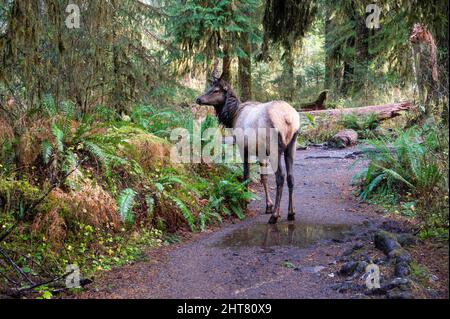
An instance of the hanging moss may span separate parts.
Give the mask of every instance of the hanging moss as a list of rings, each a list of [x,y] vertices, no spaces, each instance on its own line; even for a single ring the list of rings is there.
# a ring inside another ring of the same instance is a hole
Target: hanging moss
[[[73,100],[81,113],[88,113],[99,104],[109,104],[121,111],[126,110],[134,101],[142,99],[148,91],[148,81],[145,76],[149,74],[157,75],[156,67],[148,56],[141,37],[145,25],[150,25],[153,13],[151,7],[142,7],[138,1],[129,0],[117,1],[93,1],[83,0],[69,1],[80,6],[81,16],[81,29],[68,29],[64,21],[68,15],[65,11],[68,1],[64,0],[24,1],[17,0],[9,2],[4,7],[0,18],[6,20],[6,31],[0,38],[0,59],[2,63],[0,70],[0,90],[14,91],[17,99],[25,109],[16,112],[38,107],[46,95],[52,94],[58,107],[63,100]]]
[[[264,32],[263,55],[264,59],[267,55],[269,41],[271,41],[275,44],[281,44],[288,51],[290,51],[298,40],[302,39],[308,30],[312,23],[317,10],[317,8],[313,1],[307,0],[267,0],[263,21]]]

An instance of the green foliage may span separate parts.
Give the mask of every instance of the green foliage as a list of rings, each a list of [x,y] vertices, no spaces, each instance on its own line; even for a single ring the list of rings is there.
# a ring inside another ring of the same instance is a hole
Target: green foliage
[[[209,191],[209,198],[208,203],[202,212],[202,218],[204,222],[216,220],[220,222],[222,219],[220,215],[223,214],[227,216],[234,215],[240,219],[244,218],[243,210],[245,203],[258,197],[248,190],[244,184],[238,181],[238,174],[233,172],[236,168],[224,166],[221,168],[226,171],[223,176],[210,176],[212,179],[212,183],[208,183],[209,187],[212,184],[212,190]]]
[[[133,110],[130,115],[132,123],[136,124],[139,127],[150,133],[160,137],[166,138],[170,137],[171,130],[178,127],[187,128],[193,120],[191,112],[176,112],[173,108],[161,109],[151,106],[137,105]]]
[[[239,38],[241,33],[248,33],[252,42],[258,41],[257,27],[253,22],[249,13],[256,8],[260,2],[253,0],[241,1],[237,2],[229,0],[214,1],[210,0],[189,0],[182,3],[178,3],[172,6],[167,6],[167,13],[170,18],[167,20],[166,31],[167,35],[176,45],[179,50],[171,53],[171,58],[180,59],[186,63],[181,66],[188,66],[190,70],[195,70],[200,66],[204,68],[210,65],[211,58],[216,57],[223,57],[224,55],[237,56],[245,56],[245,53],[239,45]]]
[[[445,157],[448,152],[448,134],[434,127],[427,127],[423,128],[412,128],[404,132],[399,132],[398,137],[391,143],[381,138],[370,143],[373,148],[368,148],[365,152],[366,157],[369,161],[368,167],[354,177],[360,179],[362,184],[361,198],[366,199],[374,194],[380,194],[384,196],[395,194],[399,198],[404,197],[417,200],[418,206],[418,216],[426,223],[430,225],[443,225],[448,227],[448,161]]]
[[[135,216],[133,213],[132,209],[135,202],[136,193],[133,189],[127,188],[122,191],[119,196],[117,202],[119,212],[122,218],[122,219],[126,225],[130,226],[134,224]]]
[[[35,186],[31,185],[29,181],[25,180],[17,180],[12,178],[8,178],[0,177],[0,211],[9,212],[15,212],[17,217],[23,217],[22,214],[25,209],[37,201],[43,195],[42,190]]]
[[[361,139],[365,139],[374,137],[375,135],[373,132],[373,130],[377,129],[379,125],[378,119],[376,114],[373,113],[365,116],[360,116],[352,114],[344,115],[338,123],[347,129],[351,129],[356,131]]]

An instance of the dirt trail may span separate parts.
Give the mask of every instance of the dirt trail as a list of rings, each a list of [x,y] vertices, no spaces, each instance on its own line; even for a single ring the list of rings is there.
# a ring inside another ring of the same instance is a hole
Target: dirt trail
[[[269,216],[264,214],[264,198],[251,203],[251,208],[255,213],[255,217],[248,217],[245,221],[227,225],[215,231],[198,235],[188,242],[152,251],[148,255],[148,261],[143,261],[103,274],[89,290],[78,297],[85,298],[347,298],[352,296],[336,292],[331,287],[338,278],[336,261],[341,253],[351,245],[349,237],[366,231],[383,220],[375,207],[358,202],[352,194],[351,178],[362,165],[353,166],[355,159],[345,157],[356,149],[328,150],[313,148],[306,151],[298,151],[295,163],[295,177],[296,181],[295,200],[297,215],[296,222],[287,223],[287,188],[283,195],[282,218],[277,226],[267,225]],[[274,193],[274,180],[271,179],[271,192]]]

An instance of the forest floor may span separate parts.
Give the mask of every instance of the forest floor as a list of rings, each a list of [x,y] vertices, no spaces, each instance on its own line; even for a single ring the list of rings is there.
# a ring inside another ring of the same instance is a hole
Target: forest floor
[[[392,276],[384,255],[373,247],[373,233],[381,228],[401,233],[409,231],[410,227],[404,220],[387,215],[382,208],[359,201],[355,195],[351,177],[365,164],[360,161],[355,164],[355,157],[350,155],[358,149],[326,150],[316,146],[304,151],[298,151],[295,163],[295,205],[297,214],[295,222],[287,222],[287,187],[283,194],[281,219],[277,225],[267,225],[269,215],[264,214],[264,197],[259,186],[253,185],[260,195],[260,199],[251,203],[246,220],[229,222],[201,234],[181,234],[181,242],[148,251],[142,260],[130,265],[99,274],[83,292],[65,297],[74,298],[366,298],[364,280],[361,275],[343,276],[338,272],[351,255],[370,261],[378,260],[383,280]],[[423,274],[421,290],[414,292],[414,297],[433,298],[448,298],[448,243],[436,243],[426,241],[408,249],[427,274]],[[272,199],[275,191],[273,177],[271,183]],[[371,295],[373,299],[385,295]]]

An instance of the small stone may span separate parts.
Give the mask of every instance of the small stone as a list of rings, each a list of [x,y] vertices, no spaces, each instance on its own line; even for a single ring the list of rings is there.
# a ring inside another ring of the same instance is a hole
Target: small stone
[[[349,261],[351,262],[345,262],[347,263],[343,264],[339,272],[342,275],[349,276],[353,275],[356,270],[358,266],[358,263],[353,261]]]
[[[373,262],[378,265],[382,265],[386,263],[386,259],[382,257],[379,257],[375,259],[374,260]]]
[[[401,263],[397,263],[395,266],[395,271],[394,273],[396,277],[405,277],[409,275],[410,273],[410,268],[409,264],[403,262]]]
[[[360,273],[364,273],[368,264],[366,261],[359,261],[357,265],[356,272]]]

